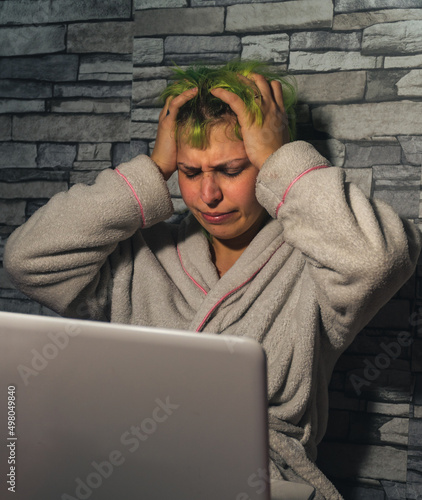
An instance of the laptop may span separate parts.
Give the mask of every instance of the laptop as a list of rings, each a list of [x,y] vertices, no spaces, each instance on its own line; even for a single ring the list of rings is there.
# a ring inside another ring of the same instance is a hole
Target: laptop
[[[0,434],[1,438],[0,467],[2,477],[0,499],[27,500],[269,500],[267,406],[265,358],[261,345],[250,339],[209,334],[0,312]]]

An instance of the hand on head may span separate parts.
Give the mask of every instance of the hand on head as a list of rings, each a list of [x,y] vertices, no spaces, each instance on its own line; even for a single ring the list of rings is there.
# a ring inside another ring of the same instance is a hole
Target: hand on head
[[[228,105],[237,117],[246,152],[251,163],[260,169],[267,158],[289,140],[288,121],[284,106],[281,82],[275,80],[269,81],[262,75],[253,72],[247,78],[238,74],[238,77],[252,88],[262,115],[262,120],[251,119],[251,114],[242,98],[230,91],[223,88],[213,88],[210,93]],[[169,178],[176,169],[177,144],[176,139],[176,120],[179,109],[197,94],[198,88],[185,90],[176,97],[168,97],[159,117],[159,125],[154,150],[151,157],[161,170],[165,179]]]
[[[151,155],[151,159],[155,162],[160,169],[165,179],[168,180],[172,174],[176,171],[176,157],[177,153],[176,138],[176,119],[178,111],[180,107],[195,96],[197,92],[197,88],[185,91],[175,98],[168,97],[163,108],[160,113],[159,118],[159,124],[154,149]]]
[[[251,84],[256,91],[256,97],[262,113],[262,122],[260,123],[256,120],[252,122],[245,104],[241,98],[235,94],[227,90],[220,88],[212,89],[210,93],[227,103],[236,115],[240,126],[246,152],[251,163],[260,169],[267,158],[284,144],[289,142],[288,120],[285,112],[283,100],[282,87],[280,82],[275,80],[269,82],[261,75],[253,73],[248,79],[242,76],[238,76],[245,80],[252,80]]]

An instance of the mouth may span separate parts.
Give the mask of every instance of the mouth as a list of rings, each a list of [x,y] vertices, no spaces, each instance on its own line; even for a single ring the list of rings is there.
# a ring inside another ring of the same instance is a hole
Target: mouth
[[[235,213],[235,211],[230,211],[232,212],[201,212],[201,216],[207,223],[214,224],[221,224],[227,221],[233,217]]]

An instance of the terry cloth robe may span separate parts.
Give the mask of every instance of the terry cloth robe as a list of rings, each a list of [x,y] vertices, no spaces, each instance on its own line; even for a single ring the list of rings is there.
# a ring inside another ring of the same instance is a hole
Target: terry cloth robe
[[[212,262],[208,242],[195,219],[190,215],[177,227],[164,222],[173,212],[167,185],[156,166],[148,156],[139,156],[115,169],[101,172],[93,186],[76,185],[67,192],[56,195],[10,236],[4,258],[6,268],[16,286],[29,296],[65,316],[140,325],[148,325],[252,337],[262,345],[267,355],[271,478],[302,479],[316,488],[318,498],[337,499],[341,496],[314,464],[316,449],[326,430],[328,407],[328,385],[335,362],[357,334],[413,273],[420,249],[420,233],[414,225],[398,217],[391,207],[378,200],[368,200],[358,187],[346,182],[344,170],[332,166],[308,143],[297,141],[283,146],[267,159],[257,178],[256,197],[271,217],[230,270],[220,279]]]

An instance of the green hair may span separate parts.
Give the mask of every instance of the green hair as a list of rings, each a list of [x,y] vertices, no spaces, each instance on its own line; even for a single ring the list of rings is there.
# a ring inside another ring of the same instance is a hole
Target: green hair
[[[176,97],[185,91],[197,87],[199,92],[179,109],[176,120],[177,124],[177,133],[182,134],[187,143],[194,148],[204,149],[208,146],[211,127],[219,123],[227,123],[228,118],[233,118],[235,134],[237,138],[242,139],[240,127],[235,114],[227,104],[211,94],[210,90],[217,88],[224,88],[236,94],[244,101],[252,123],[262,124],[262,114],[259,104],[256,99],[257,88],[244,81],[239,75],[246,77],[252,73],[262,74],[268,81],[277,80],[282,84],[284,105],[288,118],[288,126],[291,139],[295,139],[295,117],[296,91],[294,80],[289,80],[286,75],[280,75],[270,72],[267,64],[256,61],[232,61],[221,67],[209,67],[198,64],[182,69],[176,66],[174,69],[173,82],[168,85],[161,95],[163,102],[169,97]]]

